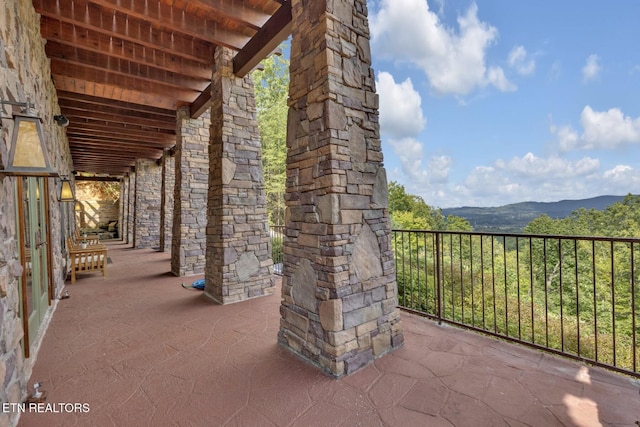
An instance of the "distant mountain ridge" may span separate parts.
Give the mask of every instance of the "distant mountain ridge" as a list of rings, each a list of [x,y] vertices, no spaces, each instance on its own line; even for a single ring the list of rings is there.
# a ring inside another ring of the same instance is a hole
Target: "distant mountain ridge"
[[[604,195],[592,198],[576,200],[564,200],[556,202],[523,202],[496,207],[462,207],[441,209],[444,216],[453,215],[467,219],[473,227],[474,231],[509,232],[522,232],[524,227],[534,219],[543,214],[555,219],[570,216],[572,212],[580,208],[602,210],[615,203],[622,201],[625,196]]]

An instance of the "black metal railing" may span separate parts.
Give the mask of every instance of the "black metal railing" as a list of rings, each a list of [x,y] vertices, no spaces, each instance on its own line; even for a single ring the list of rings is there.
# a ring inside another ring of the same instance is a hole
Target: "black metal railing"
[[[270,235],[272,257],[274,266],[274,272],[277,274],[282,274],[282,270],[283,256],[282,247],[284,239],[285,226],[281,225],[269,225]]]
[[[640,239],[512,234],[425,231],[421,230],[393,230],[392,243],[394,247],[399,306],[407,311],[478,331],[636,376],[640,377],[640,277]],[[272,253],[276,273],[281,274],[284,226],[270,226]]]
[[[640,239],[512,234],[394,230],[393,235],[399,304],[403,309],[435,319],[497,336],[636,376],[640,376],[640,298],[638,286],[640,270],[636,260],[640,259]]]

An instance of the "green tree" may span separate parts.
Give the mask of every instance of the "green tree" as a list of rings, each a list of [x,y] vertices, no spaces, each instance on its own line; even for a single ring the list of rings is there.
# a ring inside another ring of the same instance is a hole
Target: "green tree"
[[[253,74],[257,112],[257,117],[262,143],[262,156],[269,220],[274,224],[284,224],[285,203],[284,199],[286,174],[286,156],[287,152],[286,143],[287,119],[288,109],[287,102],[289,83],[289,62],[283,56],[273,55],[263,61],[264,70],[256,70]]]
[[[393,181],[388,184],[389,196],[389,207],[392,224],[394,228],[406,229],[441,230],[445,228],[446,223],[443,215],[440,209],[435,209],[426,204],[423,198],[419,196],[408,194],[403,186]]]

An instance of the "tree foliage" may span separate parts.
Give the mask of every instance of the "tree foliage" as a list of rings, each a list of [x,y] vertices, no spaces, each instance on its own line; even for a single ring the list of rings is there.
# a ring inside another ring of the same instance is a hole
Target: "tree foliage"
[[[408,194],[403,186],[392,180],[388,185],[389,193],[389,208],[393,228],[409,230],[446,230],[471,231],[472,227],[466,219],[450,215],[445,218],[440,209],[429,207],[422,197],[416,195]]]
[[[285,205],[284,201],[286,170],[286,143],[287,115],[288,111],[287,100],[289,84],[289,62],[281,56],[273,55],[263,61],[264,70],[256,70],[253,74],[257,112],[257,117],[262,143],[262,157],[269,219],[272,224],[284,224],[284,215]]]
[[[629,195],[621,202],[613,204],[604,210],[578,209],[568,217],[555,220],[544,214],[530,222],[525,229],[526,235],[508,235],[473,233],[395,231],[393,240],[395,252],[399,299],[401,305],[484,330],[626,369],[635,369],[634,360],[640,360],[640,344],[635,337],[640,336],[640,265],[640,197]]]

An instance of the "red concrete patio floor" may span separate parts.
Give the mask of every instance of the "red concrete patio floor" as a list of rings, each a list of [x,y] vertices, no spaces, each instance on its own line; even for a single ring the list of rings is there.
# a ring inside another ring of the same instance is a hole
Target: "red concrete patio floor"
[[[47,394],[47,403],[84,403],[88,412],[65,413],[62,405],[49,407],[58,412],[22,414],[19,426],[444,426],[633,426],[640,417],[639,383],[626,377],[456,328],[441,327],[428,320],[403,313],[405,346],[350,376],[335,381],[278,346],[276,338],[279,326],[279,294],[223,307],[207,301],[201,292],[181,288],[181,281],[192,282],[195,278],[176,278],[169,273],[169,254],[148,250],[134,250],[119,242],[109,246],[110,263],[106,279],[97,274],[80,275],[76,284],[67,286],[71,297],[60,301],[40,350],[30,383],[40,381]]]

